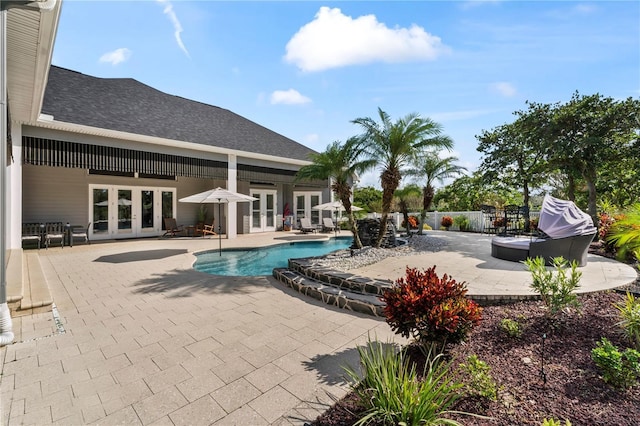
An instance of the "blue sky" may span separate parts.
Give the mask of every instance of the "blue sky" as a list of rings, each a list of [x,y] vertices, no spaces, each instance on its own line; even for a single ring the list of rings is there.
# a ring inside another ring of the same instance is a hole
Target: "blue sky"
[[[476,135],[513,120],[513,111],[526,108],[525,101],[566,102],[576,90],[585,95],[597,93],[619,99],[640,96],[640,2],[514,1],[351,1],[329,2],[301,1],[64,1],[54,49],[53,64],[87,74],[107,78],[134,78],[161,91],[225,108],[321,152],[334,140],[344,141],[362,130],[350,122],[357,117],[377,117],[378,106],[395,119],[414,112],[443,124],[444,133],[453,139],[459,163],[473,171],[480,163]],[[378,185],[378,173],[364,175],[360,185]]]

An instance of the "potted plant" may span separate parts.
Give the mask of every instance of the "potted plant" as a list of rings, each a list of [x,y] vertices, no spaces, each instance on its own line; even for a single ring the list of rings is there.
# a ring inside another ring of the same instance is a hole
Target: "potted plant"
[[[207,209],[206,205],[202,204],[200,204],[199,209],[197,215],[197,223],[198,225],[202,225],[205,223],[207,214]]]

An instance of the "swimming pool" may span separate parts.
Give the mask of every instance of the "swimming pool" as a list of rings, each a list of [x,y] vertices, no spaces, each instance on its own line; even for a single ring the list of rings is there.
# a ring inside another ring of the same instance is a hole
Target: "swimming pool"
[[[287,267],[289,258],[300,258],[324,255],[336,250],[345,249],[349,247],[353,241],[351,237],[344,237],[321,241],[299,241],[268,247],[254,249],[224,250],[221,257],[217,250],[208,251],[196,254],[197,259],[194,265],[195,270],[215,275],[234,276],[252,276],[271,275],[274,268]]]

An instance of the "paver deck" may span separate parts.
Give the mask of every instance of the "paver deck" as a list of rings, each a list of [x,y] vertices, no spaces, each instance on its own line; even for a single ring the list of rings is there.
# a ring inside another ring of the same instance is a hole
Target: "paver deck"
[[[38,254],[55,304],[54,311],[13,318],[16,343],[0,349],[0,413],[3,424],[197,425],[201,424],[240,425],[301,425],[314,418],[348,390],[343,378],[342,365],[357,363],[357,345],[365,343],[369,335],[383,341],[405,342],[393,334],[383,320],[325,306],[278,285],[272,277],[220,277],[200,273],[191,269],[194,251],[219,248],[217,238],[149,239],[40,250]],[[485,235],[457,243],[453,233],[433,233],[431,237],[449,239],[449,246],[440,252],[385,260],[378,265],[367,267],[368,275],[403,274],[405,265],[424,266],[438,265],[438,270],[467,281],[474,291],[481,291],[483,280],[496,289],[515,291],[528,274],[515,270],[523,265],[496,263],[473,250],[483,250]],[[294,233],[273,233],[222,240],[223,248],[267,245],[298,238]],[[631,279],[632,269],[619,268],[619,276]],[[611,268],[602,270],[603,280],[610,285]],[[611,263],[589,258],[590,266]],[[598,277],[593,285],[603,285]]]

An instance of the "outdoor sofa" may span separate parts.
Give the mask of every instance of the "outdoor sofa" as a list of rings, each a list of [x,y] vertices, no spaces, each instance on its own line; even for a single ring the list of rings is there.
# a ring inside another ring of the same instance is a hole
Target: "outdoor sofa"
[[[583,212],[571,201],[560,200],[547,195],[543,202],[538,227],[541,237],[493,237],[491,245],[491,256],[501,259],[512,261],[523,261],[528,258],[543,257],[547,265],[551,265],[553,258],[561,256],[568,261],[575,261],[581,266],[586,266],[589,246],[596,234],[596,229],[590,216]]]

